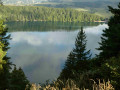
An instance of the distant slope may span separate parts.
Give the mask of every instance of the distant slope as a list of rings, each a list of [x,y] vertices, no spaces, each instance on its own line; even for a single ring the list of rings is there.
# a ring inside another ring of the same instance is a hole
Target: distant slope
[[[69,2],[71,1],[67,2],[68,1],[61,2],[57,3],[59,2],[54,3],[56,2],[50,2],[52,3],[48,2],[37,4],[34,5],[37,6],[44,6],[48,7],[63,8],[73,8],[79,11],[79,10],[83,10],[93,14],[94,14],[107,18],[105,17],[109,18],[112,14],[108,11],[108,6],[116,7],[118,5],[118,1],[117,0],[115,1],[108,0],[110,1],[106,0],[103,1],[99,0],[100,1],[96,0],[90,0],[92,1],[88,0],[83,0],[85,1],[81,0],[78,2],[76,1],[78,0],[74,1]]]
[[[112,3],[117,2],[119,2],[119,0],[2,0],[4,4],[32,4],[46,2],[55,2],[60,3],[60,2],[64,3],[69,2],[87,2],[85,3],[94,2],[99,2],[97,1],[102,2],[114,2]]]
[[[55,21],[70,22],[91,22],[104,20],[105,19],[101,17],[96,15],[85,12],[81,12],[73,9],[55,8],[42,7],[38,6],[3,6],[1,7],[0,8],[0,13],[1,17],[7,20],[8,21]]]
[[[120,1],[120,0],[2,0],[3,2],[3,4],[16,5],[26,5],[41,6],[49,7],[62,8],[73,8],[78,10],[82,9],[80,10],[84,10],[92,14],[94,14],[107,18],[105,17],[109,18],[112,14],[108,12],[108,5],[114,7],[116,7]]]

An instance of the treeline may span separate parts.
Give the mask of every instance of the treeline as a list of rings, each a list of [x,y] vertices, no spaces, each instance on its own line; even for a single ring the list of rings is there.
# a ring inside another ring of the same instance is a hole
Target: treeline
[[[117,9],[116,7],[115,9],[109,6],[109,9],[114,16],[109,20],[108,25],[110,27],[104,30],[101,38],[101,42],[99,42],[99,44],[100,46],[96,49],[100,51],[100,53],[93,58],[91,58],[91,54],[89,49],[87,52],[86,47],[87,42],[85,33],[82,28],[79,32],[75,42],[75,46],[68,56],[67,60],[66,60],[64,68],[61,73],[58,79],[62,80],[64,82],[68,80],[69,79],[73,80],[79,88],[86,88],[92,90],[99,90],[97,89],[93,89],[93,84],[97,85],[99,82],[103,82],[110,80],[110,83],[113,84],[108,86],[107,85],[106,90],[114,90],[109,88],[113,88],[112,85],[114,86],[115,90],[118,90],[120,89],[120,47],[119,49],[120,43],[120,13],[119,15],[120,9],[120,2]],[[102,89],[100,86],[97,88]],[[104,88],[104,85],[101,86]]]
[[[70,22],[88,22],[101,21],[105,19],[101,17],[96,15],[85,12],[80,12],[76,10],[71,9],[67,8],[69,9],[59,8],[52,8],[37,6],[4,6],[0,7],[0,16],[7,21],[55,21]]]

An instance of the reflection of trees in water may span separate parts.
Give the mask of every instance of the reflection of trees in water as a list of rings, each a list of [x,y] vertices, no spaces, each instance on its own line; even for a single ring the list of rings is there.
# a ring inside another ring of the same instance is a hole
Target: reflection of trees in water
[[[85,26],[83,27],[88,26],[96,26],[100,24],[101,23],[93,23],[95,22],[91,23],[85,22],[87,23],[83,22],[85,23],[81,22],[83,23],[77,23],[63,22],[65,23],[61,22],[41,22],[35,21],[37,22],[8,22],[6,23],[9,29],[9,32],[20,31],[54,31],[59,30],[60,31],[61,30],[70,31],[78,29],[80,29],[81,26]]]

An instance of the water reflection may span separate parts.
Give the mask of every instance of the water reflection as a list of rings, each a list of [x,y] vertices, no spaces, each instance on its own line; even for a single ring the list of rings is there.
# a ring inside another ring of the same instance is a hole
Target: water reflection
[[[29,31],[36,31],[34,32],[38,31],[42,31],[40,32],[44,31],[42,32],[51,31],[64,31],[62,30],[68,31],[72,31],[78,29],[80,29],[81,26],[87,27],[90,26],[96,26],[100,24],[103,24],[101,23],[93,23],[95,22],[91,23],[89,22],[83,23],[85,22],[80,23],[76,23],[72,22],[71,23],[67,22],[62,23],[64,22],[43,22],[37,21],[35,22],[9,22],[5,23],[7,24],[9,28],[9,32],[26,31],[24,32]]]
[[[44,32],[44,29],[43,31],[27,32],[19,31],[21,32],[11,32],[12,38],[13,38],[10,43],[11,44],[11,48],[9,51],[9,56],[11,56],[13,58],[10,60],[18,66],[22,67],[26,75],[31,82],[35,82],[37,83],[46,81],[48,79],[52,79],[50,80],[57,78],[62,68],[67,57],[67,56],[74,46],[75,38],[76,37],[79,30],[80,29],[76,29],[68,32],[68,30],[66,33],[65,29],[62,31],[60,31],[56,29],[56,31],[50,31]],[[87,45],[87,49],[91,49],[93,56],[99,52],[94,49],[98,47],[98,41],[100,41],[100,36],[102,32],[103,29],[109,27],[105,24],[101,25],[95,26],[91,26],[87,27],[84,29],[87,35],[88,44]]]

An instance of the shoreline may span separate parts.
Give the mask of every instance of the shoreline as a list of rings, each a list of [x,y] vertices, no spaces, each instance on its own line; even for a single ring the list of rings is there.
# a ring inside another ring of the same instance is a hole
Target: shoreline
[[[73,22],[65,21],[50,21],[38,20],[30,20],[32,21],[29,20],[25,21],[21,20],[21,21],[18,20],[14,21],[8,21],[10,20],[4,22],[58,22],[69,23],[106,23],[108,21],[95,21],[91,22],[83,21],[71,21]]]

